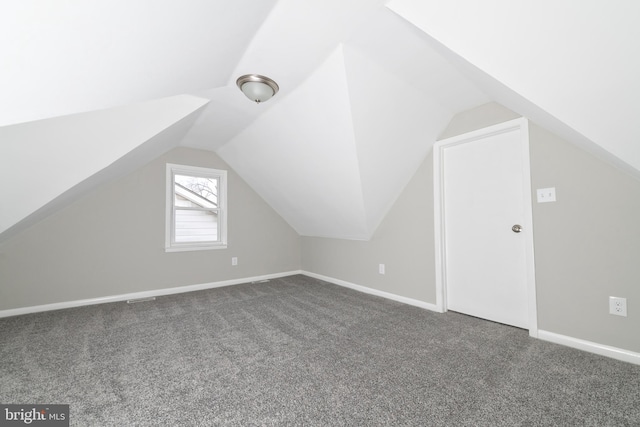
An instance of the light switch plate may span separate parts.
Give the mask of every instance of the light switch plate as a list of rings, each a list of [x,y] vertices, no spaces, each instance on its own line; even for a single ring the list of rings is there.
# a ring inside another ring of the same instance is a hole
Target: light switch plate
[[[540,203],[555,202],[556,200],[556,196],[555,187],[551,187],[553,188],[549,188],[537,189],[537,202]]]

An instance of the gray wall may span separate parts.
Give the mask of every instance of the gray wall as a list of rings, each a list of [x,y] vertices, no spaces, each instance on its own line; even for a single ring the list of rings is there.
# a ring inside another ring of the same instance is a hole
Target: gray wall
[[[397,200],[369,242],[299,236],[215,154],[180,147],[125,178],[105,186],[0,245],[0,309],[6,309],[262,275],[301,269],[376,289],[435,304],[432,155],[428,156]],[[532,188],[557,187],[557,203],[533,204],[539,329],[640,353],[640,312],[637,308],[640,290],[640,182],[586,152],[533,124],[530,129]],[[229,170],[229,248],[224,250],[164,253],[165,162],[220,168]],[[489,104],[456,116],[441,136],[448,137],[504,121],[518,116],[496,104]],[[629,314],[626,318],[608,315],[608,296],[627,297]],[[378,263],[386,264],[386,275],[378,275]],[[231,267],[231,256],[239,256],[239,266]]]
[[[249,186],[214,153],[184,148],[177,148],[122,179],[104,186],[0,245],[0,309],[7,309],[212,282],[284,272],[300,269],[300,239],[296,232],[252,190]],[[228,249],[164,253],[165,216],[165,163],[174,163],[228,170]],[[239,266],[231,267],[231,256],[238,256]]]
[[[640,182],[572,144],[531,123],[530,140],[534,231],[539,329],[546,331],[633,351],[640,352],[640,311],[637,307],[640,297]],[[302,237],[302,265],[304,270],[435,304],[432,156],[428,156],[371,240],[367,242]],[[455,116],[442,134],[442,138],[449,137],[520,117],[494,102]],[[608,314],[608,296],[627,297],[629,314],[626,318]],[[557,203],[538,204],[535,199],[535,188],[557,187]],[[387,263],[387,273],[384,277],[377,273],[378,263]]]
[[[372,237],[371,241],[358,241],[322,238],[302,237],[302,266],[304,270],[402,296],[412,298],[432,304],[436,304],[433,199],[433,155],[429,154]],[[456,115],[442,134],[441,139],[509,120],[520,116],[494,102]],[[377,268],[379,263],[384,263],[386,267],[386,275],[380,275]]]
[[[302,237],[302,266],[304,270],[379,290],[435,304],[435,263],[433,215],[433,158],[429,155],[405,188],[374,234],[370,241],[362,241],[309,237]],[[385,263],[386,275],[380,275],[377,268],[380,263]]]
[[[522,116],[494,102],[491,102],[470,110],[458,114],[453,117],[446,128],[438,139],[440,140],[487,127],[521,117]]]
[[[533,215],[538,315],[538,328],[542,330],[624,349],[640,352],[640,310],[634,310],[635,304],[640,299],[640,182],[572,144],[532,123],[530,127],[530,143]],[[491,103],[457,115],[452,121],[441,137],[449,137],[509,120],[520,116],[497,104]],[[608,314],[608,296],[627,297],[629,315],[625,318]],[[556,187],[557,202],[538,204],[535,198],[535,189]]]
[[[556,187],[557,203],[533,204],[539,329],[629,350],[640,352],[640,217],[640,182],[538,126],[530,126],[532,183],[533,188]],[[628,318],[608,314],[608,296],[626,297],[628,304]]]

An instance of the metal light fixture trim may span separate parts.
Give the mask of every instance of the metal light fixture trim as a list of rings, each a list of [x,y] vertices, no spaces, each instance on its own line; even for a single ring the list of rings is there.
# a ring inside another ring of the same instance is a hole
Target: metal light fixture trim
[[[263,102],[268,100],[272,97],[279,91],[279,87],[275,81],[267,77],[256,74],[248,74],[242,76],[237,79],[236,83],[240,90],[251,100],[257,103]]]

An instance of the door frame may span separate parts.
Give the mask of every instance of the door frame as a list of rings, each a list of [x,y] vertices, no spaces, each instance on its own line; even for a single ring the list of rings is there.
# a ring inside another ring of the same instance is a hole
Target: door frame
[[[533,337],[538,337],[535,270],[532,208],[528,121],[525,117],[509,121],[438,141],[434,145],[433,165],[434,169],[434,213],[436,293],[436,307],[439,312],[447,312],[447,300],[446,293],[447,283],[446,260],[446,246],[444,200],[444,154],[447,149],[461,144],[470,143],[490,136],[512,131],[519,130],[521,137],[521,150],[523,170],[523,191],[524,207],[523,229],[528,231],[522,234],[525,241],[525,258],[529,335]]]

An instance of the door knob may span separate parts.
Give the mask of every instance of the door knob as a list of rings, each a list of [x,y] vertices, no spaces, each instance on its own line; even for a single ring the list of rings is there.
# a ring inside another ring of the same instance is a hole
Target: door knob
[[[512,226],[512,231],[516,233],[520,233],[522,229],[522,226],[518,224],[516,224]]]

